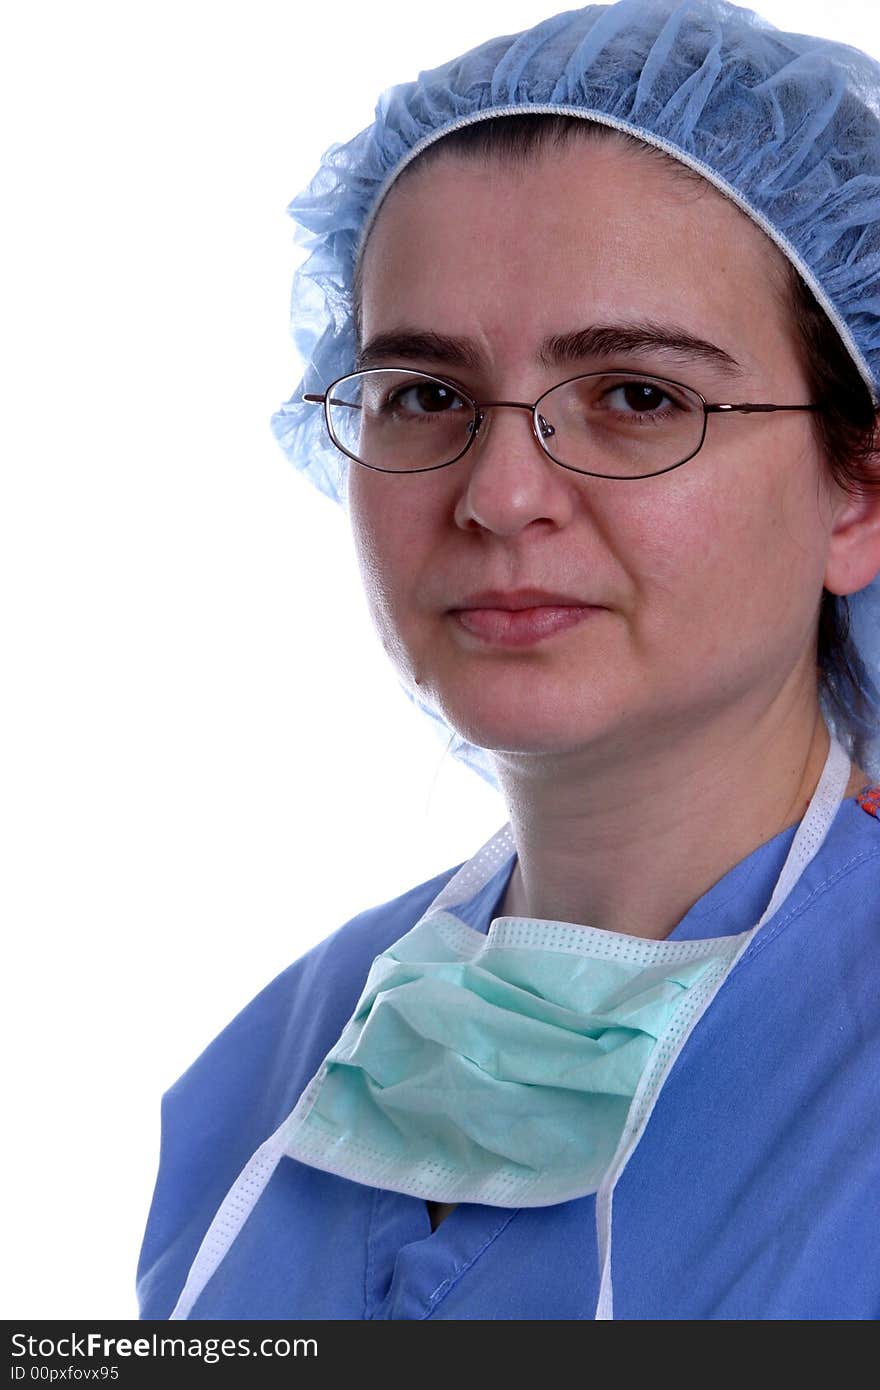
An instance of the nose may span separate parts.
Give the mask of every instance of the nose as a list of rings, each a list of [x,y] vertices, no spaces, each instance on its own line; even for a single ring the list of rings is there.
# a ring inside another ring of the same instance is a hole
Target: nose
[[[578,476],[558,466],[547,454],[535,436],[529,407],[499,405],[485,407],[474,442],[461,461],[464,479],[455,509],[455,521],[463,529],[479,528],[506,536],[516,535],[528,526],[538,523],[553,527],[563,527],[572,518],[576,503]],[[552,441],[552,426],[546,425],[544,433]]]

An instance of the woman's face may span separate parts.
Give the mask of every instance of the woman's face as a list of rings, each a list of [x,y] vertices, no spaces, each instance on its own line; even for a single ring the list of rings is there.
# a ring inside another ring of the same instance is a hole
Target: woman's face
[[[588,746],[643,751],[730,712],[753,719],[785,690],[815,690],[815,627],[837,495],[824,480],[808,413],[710,415],[704,447],[689,463],[662,475],[624,481],[579,475],[558,466],[541,451],[526,411],[490,409],[476,444],[449,468],[403,476],[351,466],[349,499],[356,545],[371,608],[384,645],[407,682],[471,742],[500,751],[568,754]],[[474,364],[453,363],[441,352],[370,354],[363,366],[404,365],[452,378],[478,400],[531,401],[566,378],[608,367],[667,377],[692,386],[711,402],[805,403],[807,390],[780,292],[779,252],[727,199],[613,139],[548,152],[523,170],[443,156],[392,189],[375,223],[365,252],[362,308],[363,348],[379,335],[431,333],[469,341]],[[476,597],[487,589],[508,595],[539,588],[589,609],[580,620],[537,639],[518,646],[499,638],[507,620],[463,611],[494,606]],[[700,340],[720,351],[652,344],[547,365],[539,354],[546,339],[598,326],[645,327],[657,333]]]

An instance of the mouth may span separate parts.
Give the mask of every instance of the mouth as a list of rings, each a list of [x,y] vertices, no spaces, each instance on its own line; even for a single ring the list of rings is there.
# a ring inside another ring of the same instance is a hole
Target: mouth
[[[602,607],[569,596],[536,590],[521,590],[512,592],[488,591],[472,595],[449,611],[459,631],[466,633],[479,644],[506,647],[523,647],[532,645],[569,630],[603,611]]]

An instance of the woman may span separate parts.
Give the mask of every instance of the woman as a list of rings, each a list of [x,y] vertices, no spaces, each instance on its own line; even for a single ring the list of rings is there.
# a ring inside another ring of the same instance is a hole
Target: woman
[[[333,151],[293,212],[314,235],[293,311],[310,363],[304,384],[274,423],[292,459],[347,506],[377,629],[409,692],[456,735],[456,751],[501,786],[511,821],[471,862],[355,919],[288,970],[227,1029],[166,1098],[163,1161],[141,1262],[141,1308],[147,1318],[864,1318],[880,1313],[874,1242],[880,1157],[876,1118],[879,838],[877,645],[880,467],[873,445],[880,370],[878,67],[867,57],[828,42],[783,34],[720,0],[623,2],[560,14],[524,34],[496,40],[383,96],[374,127]]]

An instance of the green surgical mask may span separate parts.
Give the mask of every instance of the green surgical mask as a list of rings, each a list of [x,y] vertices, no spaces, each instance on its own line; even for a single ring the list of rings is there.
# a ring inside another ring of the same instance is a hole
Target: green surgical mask
[[[357,1009],[289,1122],[286,1153],[357,1181],[443,1202],[473,1202],[506,1207],[550,1205],[596,1191],[614,1156],[642,1077],[655,1071],[658,1045],[682,1034],[717,987],[743,942],[739,935],[704,941],[654,941],[567,924],[512,918],[496,919],[485,936],[444,911],[430,911],[409,933],[375,960]]]

